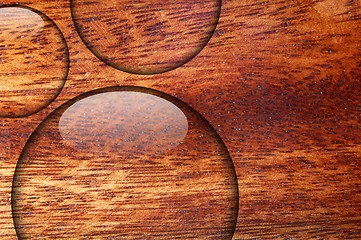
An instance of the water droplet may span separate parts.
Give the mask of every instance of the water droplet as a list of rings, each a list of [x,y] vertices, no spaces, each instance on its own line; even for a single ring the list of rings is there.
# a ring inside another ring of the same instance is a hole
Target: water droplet
[[[165,72],[179,67],[194,58],[205,46],[214,32],[220,13],[221,1],[215,0],[180,1],[176,2],[155,0],[151,1],[132,1],[128,0],[116,1],[105,1],[71,0],[71,7],[73,19],[78,32],[86,46],[100,59],[113,67],[126,72],[138,74],[153,74]]]
[[[196,111],[184,103],[168,95],[149,89],[134,87],[114,87],[99,90],[82,95],[62,105],[44,120],[34,132],[25,146],[17,165],[14,177],[12,195],[12,207],[15,226],[19,239],[32,239],[41,234],[46,238],[61,236],[65,238],[86,238],[90,236],[95,238],[180,239],[196,238],[219,239],[230,239],[234,232],[238,211],[238,188],[236,176],[232,161],[224,144],[214,128]]]
[[[62,59],[68,59],[68,53],[65,41],[58,27],[47,17],[43,14],[31,8],[16,6],[0,7],[0,40],[1,44],[0,69],[0,117],[24,117],[35,113],[46,107],[54,100],[61,90],[65,82],[68,71],[68,62]],[[48,52],[52,53],[47,55]]]

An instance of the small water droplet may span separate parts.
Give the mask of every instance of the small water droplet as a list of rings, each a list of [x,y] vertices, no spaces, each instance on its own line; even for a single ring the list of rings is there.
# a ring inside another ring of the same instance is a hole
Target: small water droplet
[[[24,117],[35,113],[46,107],[54,100],[61,90],[65,82],[68,70],[68,53],[65,41],[60,31],[52,21],[45,15],[33,9],[20,6],[4,6],[0,8],[0,42],[3,42],[5,47],[1,50],[0,69],[0,117]],[[60,47],[62,51],[52,51]],[[46,93],[42,92],[44,89],[51,90]]]
[[[85,45],[100,59],[114,68],[124,71],[137,74],[156,74],[172,70],[190,61],[204,48],[211,37],[218,21],[221,6],[221,2],[216,0],[190,1],[163,1],[159,0],[147,1],[131,1],[127,0],[115,1],[105,1],[71,0],[71,11],[76,28]]]

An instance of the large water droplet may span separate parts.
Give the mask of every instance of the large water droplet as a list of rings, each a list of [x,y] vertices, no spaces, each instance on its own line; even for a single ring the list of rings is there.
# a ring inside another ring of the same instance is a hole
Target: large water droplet
[[[220,14],[221,0],[199,0],[173,1],[150,0],[135,1],[131,0],[107,1],[71,0],[71,7],[73,19],[78,32],[86,46],[100,59],[106,63],[122,71],[139,74],[153,74],[165,72],[179,67],[192,59],[204,48],[214,32]]]
[[[19,6],[6,6],[0,8],[0,117],[23,117],[37,112],[44,108],[54,100],[61,90],[67,77],[69,61],[67,47],[63,36],[56,24],[43,14],[33,9]]]
[[[128,239],[187,239],[191,238],[222,239],[230,239],[235,228],[238,212],[238,188],[235,170],[227,150],[219,136],[209,123],[192,108],[180,101],[160,92],[142,88],[115,87],[100,90],[83,95],[68,102],[56,110],[40,124],[27,143],[18,162],[14,177],[12,196],[12,207],[15,226],[19,239],[50,238],[61,236],[65,238]]]

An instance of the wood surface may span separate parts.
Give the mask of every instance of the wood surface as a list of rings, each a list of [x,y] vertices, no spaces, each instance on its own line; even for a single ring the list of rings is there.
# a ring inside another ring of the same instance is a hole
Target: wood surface
[[[361,239],[361,169],[360,164],[361,102],[361,2],[357,0],[300,0],[294,1],[274,0],[223,0],[218,24],[211,39],[200,53],[182,66],[160,74],[143,75],[127,73],[108,65],[96,57],[84,44],[74,24],[69,1],[20,1],[15,2],[37,9],[54,21],[64,35],[69,51],[70,67],[66,83],[59,96],[44,109],[32,115],[16,118],[0,117],[0,239],[16,239],[11,206],[11,191],[15,168],[26,143],[30,154],[40,154],[57,147],[49,140],[58,137],[54,124],[42,121],[48,116],[58,116],[59,110],[52,112],[75,97],[90,91],[110,86],[138,86],[163,92],[179,99],[207,119],[222,139],[227,148],[234,165],[238,180],[239,204],[237,224],[233,239]],[[35,134],[43,143],[40,148],[31,148],[27,141],[41,122],[40,128],[49,129],[49,135]],[[49,174],[56,166],[49,164],[41,171],[36,170],[39,182]],[[34,85],[27,86],[39,93],[31,97],[29,102],[38,102],[42,92]],[[169,33],[178,27],[168,23],[159,28]],[[211,182],[226,178],[226,172],[216,172]],[[34,226],[47,220],[28,217]],[[31,181],[30,172],[25,172],[24,181]],[[64,158],[62,150],[50,152]],[[188,44],[192,44],[199,35],[195,33]],[[172,49],[163,47],[160,51],[172,53]],[[34,207],[39,210],[42,206],[34,200]],[[43,216],[52,212],[44,207]],[[79,184],[78,189],[86,189],[87,185]],[[209,165],[210,158],[204,160],[210,168],[217,167]],[[84,194],[90,198],[100,193]],[[146,54],[145,58],[152,60],[152,54]],[[181,233],[182,226],[173,226]],[[49,193],[44,198],[50,199],[53,194]],[[186,2],[175,0],[174,5]],[[5,0],[1,4],[16,3]],[[152,41],[150,34],[144,41]],[[227,215],[225,209],[218,214]],[[192,14],[191,8],[184,16]],[[218,192],[230,190],[218,188]],[[201,195],[208,201],[210,196]],[[144,179],[144,175],[139,175],[139,180]],[[67,218],[58,217],[60,222]],[[160,220],[158,227],[164,226]],[[78,211],[86,210],[79,206]],[[79,178],[84,175],[73,174]],[[195,183],[202,182],[200,177]],[[35,186],[30,192],[37,190]]]

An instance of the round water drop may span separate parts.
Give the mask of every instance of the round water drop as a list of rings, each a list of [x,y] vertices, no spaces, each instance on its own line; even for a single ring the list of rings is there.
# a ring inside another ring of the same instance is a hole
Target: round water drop
[[[231,239],[235,228],[238,211],[238,189],[236,173],[230,156],[222,140],[210,124],[196,111],[181,101],[163,93],[145,88],[131,87],[114,87],[97,90],[80,96],[66,103],[57,109],[42,122],[32,135],[25,146],[17,165],[14,177],[12,193],[12,206],[15,228],[19,239],[48,238],[59,236],[69,239],[81,239],[90,237],[98,239]]]

